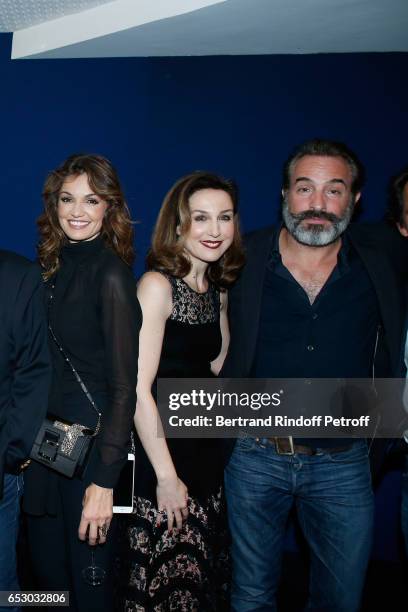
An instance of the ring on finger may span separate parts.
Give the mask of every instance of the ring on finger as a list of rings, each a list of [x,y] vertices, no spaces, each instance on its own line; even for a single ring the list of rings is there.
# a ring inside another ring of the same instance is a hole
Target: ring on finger
[[[104,525],[98,527],[99,532],[102,537],[106,538],[108,530],[108,527],[106,523],[102,524]]]

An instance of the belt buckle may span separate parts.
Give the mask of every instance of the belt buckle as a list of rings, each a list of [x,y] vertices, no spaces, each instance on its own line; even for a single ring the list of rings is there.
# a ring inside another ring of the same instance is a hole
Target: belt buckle
[[[283,438],[275,437],[274,439],[275,441],[275,446],[277,454],[282,455],[287,455],[291,456],[295,454],[294,445],[292,436],[288,436],[290,437],[284,438],[285,439],[289,440],[290,447],[290,451],[285,451],[280,448],[279,444],[279,440]]]

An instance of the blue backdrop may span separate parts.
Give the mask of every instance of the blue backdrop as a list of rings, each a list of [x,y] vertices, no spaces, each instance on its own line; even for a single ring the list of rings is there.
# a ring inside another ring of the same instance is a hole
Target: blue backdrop
[[[347,54],[343,55],[101,59],[83,60],[10,60],[11,35],[0,33],[0,113],[2,128],[0,151],[0,186],[2,215],[0,245],[34,258],[36,238],[35,220],[41,209],[41,189],[46,173],[74,151],[103,153],[113,161],[119,171],[137,227],[137,273],[141,272],[153,225],[163,196],[173,182],[183,174],[196,169],[208,169],[236,179],[240,187],[242,225],[246,231],[275,221],[278,213],[282,163],[294,145],[308,138],[317,136],[343,140],[356,151],[366,165],[368,177],[363,199],[363,219],[380,219],[384,212],[387,180],[408,161],[408,126],[406,111],[408,107],[407,54]],[[393,473],[384,482],[378,498],[379,523],[373,556],[392,559],[397,557],[398,473]]]

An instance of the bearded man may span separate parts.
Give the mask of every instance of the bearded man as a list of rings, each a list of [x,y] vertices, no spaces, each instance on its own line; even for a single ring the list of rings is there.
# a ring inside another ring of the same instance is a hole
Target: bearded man
[[[246,238],[247,262],[239,281],[230,293],[231,345],[222,373],[226,377],[291,378],[352,378],[389,377],[399,372],[402,349],[404,306],[402,286],[388,257],[387,234],[375,225],[350,224],[354,209],[360,199],[362,184],[362,167],[355,154],[342,143],[313,139],[299,146],[284,166],[282,197],[282,226],[257,231]],[[233,560],[232,611],[275,610],[285,530],[290,510],[295,507],[300,526],[310,549],[310,582],[307,609],[331,612],[353,612],[358,610],[371,548],[373,520],[373,497],[366,440],[353,439],[279,438],[243,438],[236,442],[226,469],[225,478]]]

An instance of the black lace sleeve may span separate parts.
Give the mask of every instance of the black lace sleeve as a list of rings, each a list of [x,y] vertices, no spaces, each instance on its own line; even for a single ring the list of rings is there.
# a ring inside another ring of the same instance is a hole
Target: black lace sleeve
[[[91,477],[93,482],[100,486],[111,488],[116,484],[122,467],[126,460],[130,441],[130,436],[136,404],[136,393],[139,333],[142,319],[142,314],[136,295],[136,283],[130,270],[119,260],[113,260],[103,271],[100,296],[101,310],[101,324],[105,347],[105,365],[108,387],[109,403],[102,415],[102,428],[96,439],[96,455]]]

